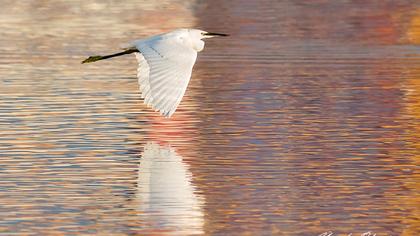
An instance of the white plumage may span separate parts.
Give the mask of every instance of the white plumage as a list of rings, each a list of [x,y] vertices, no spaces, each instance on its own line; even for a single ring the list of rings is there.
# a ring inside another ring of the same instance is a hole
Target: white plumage
[[[170,117],[175,111],[180,103],[188,85],[192,73],[192,69],[197,57],[197,52],[203,50],[205,42],[201,39],[217,36],[227,36],[226,34],[212,33],[195,29],[178,29],[178,30],[144,39],[134,41],[126,51],[119,53],[106,56],[95,56],[87,58],[83,63],[91,62],[131,53],[135,53],[137,59],[139,64],[137,75],[141,94],[146,104],[166,117]]]
[[[135,53],[139,64],[137,75],[142,96],[146,104],[168,118],[174,113],[182,98],[185,92],[191,76],[193,66],[197,57],[197,51],[185,44],[178,38],[174,37],[173,34],[164,34],[166,35],[157,36],[147,40],[134,42],[136,48],[141,52]]]

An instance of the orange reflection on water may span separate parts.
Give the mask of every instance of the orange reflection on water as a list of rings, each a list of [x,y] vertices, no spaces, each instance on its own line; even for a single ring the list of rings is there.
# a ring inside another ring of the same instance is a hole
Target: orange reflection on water
[[[379,235],[418,235],[419,143],[419,50],[418,6],[412,1],[386,1],[380,4],[373,1],[274,1],[216,0],[212,1],[133,1],[121,3],[110,1],[4,1],[0,10],[0,25],[2,29],[0,63],[0,232],[30,234],[169,235],[203,234],[210,235],[316,235],[331,230],[337,235],[357,234],[370,231]],[[187,93],[172,119],[164,119],[144,105],[140,97],[135,76],[137,63],[132,55],[89,65],[81,65],[80,61],[89,54],[115,52],[120,45],[130,40],[180,27],[194,27],[231,34],[229,38],[208,40],[204,51],[199,55]]]

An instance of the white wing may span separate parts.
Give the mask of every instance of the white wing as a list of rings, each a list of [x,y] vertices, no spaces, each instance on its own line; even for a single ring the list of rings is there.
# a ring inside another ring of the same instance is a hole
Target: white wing
[[[145,103],[166,117],[170,117],[174,113],[182,98],[185,92],[191,76],[193,66],[198,53],[194,50],[176,42],[176,40],[160,36],[146,41],[139,41],[135,42],[135,47],[141,52],[136,54],[139,65],[137,74],[141,93]]]

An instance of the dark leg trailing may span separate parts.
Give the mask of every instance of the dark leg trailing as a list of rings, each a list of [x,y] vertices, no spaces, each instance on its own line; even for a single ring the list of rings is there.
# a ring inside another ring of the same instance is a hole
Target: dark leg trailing
[[[126,50],[125,51],[113,54],[102,56],[98,55],[94,56],[91,56],[83,61],[82,60],[82,64],[87,63],[89,63],[97,61],[111,58],[124,55],[133,53],[138,52],[139,52],[137,48],[130,48]]]

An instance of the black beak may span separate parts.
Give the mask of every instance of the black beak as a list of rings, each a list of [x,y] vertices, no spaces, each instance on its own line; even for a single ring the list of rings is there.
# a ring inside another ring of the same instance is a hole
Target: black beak
[[[230,36],[228,34],[218,33],[214,33],[208,32],[203,34],[206,36]]]

